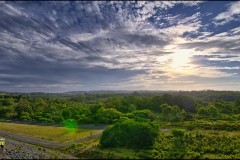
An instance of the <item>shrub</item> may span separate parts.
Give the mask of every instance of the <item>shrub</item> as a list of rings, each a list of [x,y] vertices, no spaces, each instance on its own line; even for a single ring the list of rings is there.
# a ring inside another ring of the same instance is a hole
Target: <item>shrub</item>
[[[174,137],[183,137],[185,133],[185,131],[181,129],[172,129],[171,132]]]
[[[157,125],[153,122],[145,123],[147,122],[137,122],[133,120],[129,119],[127,120],[121,121],[111,126],[110,126],[104,131],[100,140],[100,143],[102,147],[118,147],[139,148],[148,148],[153,145],[156,137],[158,136],[159,132],[159,126]]]

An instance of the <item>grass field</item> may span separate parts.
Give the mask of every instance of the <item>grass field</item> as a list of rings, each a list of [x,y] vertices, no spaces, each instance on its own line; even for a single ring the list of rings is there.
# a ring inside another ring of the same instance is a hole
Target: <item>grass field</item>
[[[0,130],[7,131],[17,134],[24,135],[32,137],[40,138],[46,140],[59,142],[63,142],[74,141],[74,140],[82,138],[98,132],[100,132],[100,130],[84,129],[78,128],[76,132],[72,132],[67,128],[63,127],[49,126],[31,125],[25,124],[12,123],[6,122],[0,122]]]
[[[91,158],[89,159],[147,159],[151,158],[151,150],[137,150],[120,147],[114,148],[103,148],[99,147],[99,145],[100,137],[92,139],[91,140],[83,143],[80,143],[76,145],[75,144],[64,148],[62,148],[62,150],[64,153],[73,155],[79,158],[87,159]]]

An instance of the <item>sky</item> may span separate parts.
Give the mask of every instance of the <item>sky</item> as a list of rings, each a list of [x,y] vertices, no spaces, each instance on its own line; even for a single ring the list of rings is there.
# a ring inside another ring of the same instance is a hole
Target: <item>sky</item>
[[[87,1],[66,1],[20,2],[0,1],[0,91],[15,92],[56,92],[102,90],[203,90],[207,89],[214,90],[240,90],[240,1],[136,1]]]

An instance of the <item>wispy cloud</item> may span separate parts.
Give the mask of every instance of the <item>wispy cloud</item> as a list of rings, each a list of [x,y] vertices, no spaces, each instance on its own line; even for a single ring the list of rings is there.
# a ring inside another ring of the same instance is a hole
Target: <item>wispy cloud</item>
[[[218,14],[214,19],[215,21],[216,19],[216,24],[218,25],[222,25],[228,22],[233,21],[239,21],[240,13],[240,3],[239,1],[237,2],[233,2],[231,3],[226,11]]]
[[[1,38],[0,45],[0,90],[13,91],[54,91],[59,92],[73,90],[119,89],[204,89],[212,83],[216,90],[219,82],[220,88],[228,88],[232,85],[222,80],[239,79],[239,49],[240,30],[239,26],[228,29],[219,25],[214,28],[207,21],[226,22],[237,22],[238,10],[235,6],[239,2],[225,3],[228,7],[226,11],[209,14],[203,7],[207,2],[175,1],[161,1],[151,2],[145,1],[131,2],[119,2],[115,1],[107,2],[100,1],[90,2],[10,2],[0,2],[0,34]],[[228,11],[233,17],[227,16]],[[223,10],[227,6],[220,6]]]

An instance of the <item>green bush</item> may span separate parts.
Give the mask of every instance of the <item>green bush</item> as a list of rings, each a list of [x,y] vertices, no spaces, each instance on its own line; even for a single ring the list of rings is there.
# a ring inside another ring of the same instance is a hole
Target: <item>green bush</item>
[[[195,159],[200,158],[229,159],[235,159],[239,157],[240,140],[238,136],[229,136],[203,133],[198,133],[193,134],[185,133],[183,137],[180,137],[183,135],[182,131],[175,130],[174,136],[170,136],[166,134],[162,134],[158,137],[154,146],[153,154],[153,158],[162,159]]]
[[[186,114],[184,110],[179,108],[178,106],[170,106],[167,104],[162,104],[160,107],[160,120],[163,121],[168,121],[172,122],[177,121],[182,121],[184,119],[185,115]]]
[[[147,122],[137,122],[131,119],[127,119],[129,120],[124,120],[117,123],[111,126],[110,126],[104,131],[100,140],[100,143],[102,147],[117,147],[138,148],[148,148],[154,144],[154,139],[158,136],[159,132],[159,126],[157,125],[153,122],[145,123]]]
[[[141,119],[142,118],[147,119],[151,121],[155,120],[156,119],[153,113],[151,113],[153,112],[147,109],[143,109],[145,110],[138,110],[134,111],[130,114],[127,116],[130,118],[136,119],[134,120]]]
[[[171,133],[174,137],[183,137],[185,133],[185,130],[179,129],[173,129],[172,128]]]
[[[95,118],[96,116],[96,122],[100,123],[101,124],[112,124],[117,120],[119,119],[122,114],[121,112],[117,111],[117,110],[112,108],[106,109],[104,107],[100,108],[97,112]]]

